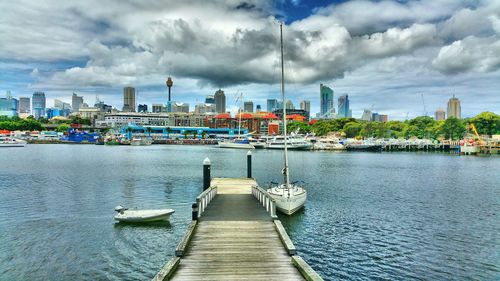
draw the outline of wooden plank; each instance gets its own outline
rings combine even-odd
[[[298,269],[301,273],[304,278],[309,281],[323,281],[323,278],[302,259],[301,257],[297,256],[292,256],[292,262]]]
[[[297,251],[296,248],[291,240],[288,235],[281,222],[282,221],[276,220],[274,220],[274,223],[279,234],[281,240],[287,251],[289,255],[295,255]]]
[[[177,247],[176,246],[175,254],[177,257],[181,257],[183,256],[190,241],[194,233],[197,223],[197,221],[192,221],[189,226],[182,239],[179,243]]]
[[[153,281],[165,281],[170,279],[170,278],[173,274],[178,266],[180,261],[180,257],[173,257],[167,262],[152,280]]]

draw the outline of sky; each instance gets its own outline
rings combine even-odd
[[[454,95],[462,101],[462,117],[471,117],[483,111],[500,112],[500,0],[431,0],[409,1],[382,0],[328,1],[282,0],[272,1],[250,0],[187,0],[183,1],[159,0],[60,1],[56,0],[32,1],[0,1],[0,96],[9,90],[14,97],[31,96],[34,91],[45,91],[48,106],[52,106],[54,98],[70,102],[73,91],[82,96],[91,107],[97,98],[120,109],[123,105],[123,86],[136,87],[138,104],[167,103],[166,77],[171,76],[174,82],[172,100],[190,103],[191,109],[219,88],[225,90],[228,109],[234,112],[238,106],[237,97],[242,92],[244,100],[251,100],[265,108],[267,98],[280,98],[279,22],[284,22],[283,28],[286,96],[298,107],[301,100],[310,100],[312,114],[319,111],[319,83],[330,86],[334,91],[336,107],[339,95],[348,94],[354,117],[360,117],[365,108],[398,120],[434,113],[437,108],[446,109],[447,100]]]

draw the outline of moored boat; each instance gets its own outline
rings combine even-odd
[[[250,143],[248,139],[235,138],[237,139],[229,140],[218,141],[218,146],[221,148],[230,148],[249,149],[254,149],[255,147]]]
[[[306,141],[304,137],[298,136],[293,136],[291,135],[286,137],[286,141],[285,140],[285,137],[281,136],[275,136],[269,139],[268,139],[266,148],[271,149],[285,149],[285,142],[286,142],[287,145],[287,149],[296,150],[307,150],[311,149],[312,145],[310,142]]]
[[[13,138],[9,137],[0,136],[0,147],[24,147],[27,143],[26,141]]]
[[[171,214],[175,212],[173,209],[163,209],[141,210],[130,210],[121,206],[116,206],[115,211],[119,213],[114,216],[115,220],[122,222],[131,222],[135,223],[142,222],[147,222],[162,221],[169,220]]]

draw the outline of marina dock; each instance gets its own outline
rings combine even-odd
[[[324,280],[302,259],[296,255],[296,249],[276,215],[276,207],[273,200],[266,191],[259,187],[254,179],[248,178],[213,178],[208,186],[197,198],[193,208],[193,219],[184,236],[176,248],[175,255],[160,271],[152,280],[159,280]]]

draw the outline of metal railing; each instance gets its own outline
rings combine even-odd
[[[201,217],[202,214],[205,210],[208,205],[217,194],[217,186],[211,186],[200,194],[196,199],[196,202],[198,206],[198,217]]]
[[[252,193],[255,198],[257,198],[262,205],[262,206],[266,208],[266,211],[270,214],[273,219],[277,218],[276,211],[276,203],[275,201],[270,195],[267,191],[258,186],[252,186]]]

